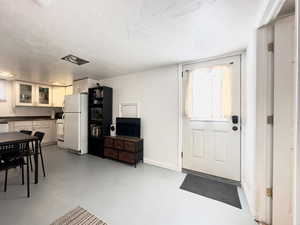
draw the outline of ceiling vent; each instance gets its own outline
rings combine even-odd
[[[88,63],[89,63],[89,61],[82,59],[76,56],[69,54],[71,55],[68,55],[62,58],[62,60],[63,60],[73,63],[77,65],[82,65]]]

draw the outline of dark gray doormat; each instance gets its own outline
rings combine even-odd
[[[187,191],[207,197],[230,205],[241,209],[241,205],[240,200],[238,194],[237,186],[220,182],[210,179],[190,174],[188,174],[185,178],[180,188]]]

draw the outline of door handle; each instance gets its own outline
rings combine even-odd
[[[233,115],[232,118],[232,123],[234,124],[238,124],[239,122],[239,116],[235,115]]]

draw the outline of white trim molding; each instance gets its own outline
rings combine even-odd
[[[183,119],[183,102],[182,95],[183,97],[182,88],[182,78],[183,66],[184,65],[180,64],[178,66],[178,103],[179,107],[178,114],[178,156],[177,171],[182,171],[182,164],[183,164],[182,160],[183,144],[182,145],[183,135],[182,127]]]
[[[274,41],[274,30],[273,25],[268,25],[257,30],[256,51],[256,121],[255,146],[256,146],[255,161],[255,216],[258,221],[262,221],[268,224],[270,224],[272,220],[272,199],[265,194],[266,188],[272,188],[273,167],[272,164],[273,158],[272,154],[273,150],[273,126],[269,124],[265,123],[267,116],[274,114],[273,104],[274,100],[273,93],[274,87],[273,83],[274,78],[274,74],[273,70],[274,66],[273,58],[274,60],[273,52],[268,51],[267,48],[268,44]]]
[[[200,63],[209,62],[219,60],[225,58],[225,59],[231,57],[239,56],[245,54],[247,50],[245,49],[241,49],[239,50],[227,53],[214,56],[206,58],[204,58],[197,60],[183,62],[181,65],[181,69],[183,66],[190,65]]]
[[[293,219],[293,225],[300,225],[300,78],[299,57],[300,45],[299,26],[300,20],[299,16],[300,8],[300,0],[296,0],[296,50],[297,48],[296,55],[296,66],[297,92],[297,111],[296,115],[297,123],[297,135],[295,156],[294,181],[295,179],[294,186],[294,192]]]
[[[176,165],[169,164],[156,161],[151,159],[145,158],[144,159],[144,163],[155,166],[171,170],[178,171],[178,169]]]
[[[269,23],[277,17],[282,7],[286,0],[269,0],[265,6],[264,9],[262,17],[259,22],[259,25],[260,27],[265,25]]]

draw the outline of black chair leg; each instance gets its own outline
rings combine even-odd
[[[33,171],[32,160],[30,156],[29,158],[29,162],[26,163],[30,163],[30,169],[32,173]]]
[[[43,172],[44,177],[46,177],[45,169],[43,156],[42,151],[41,145],[39,145],[40,150],[40,154],[42,166]]]
[[[24,185],[25,184],[24,179],[24,166],[23,162],[21,166],[22,174],[22,185]]]
[[[26,164],[27,168],[27,196],[29,199],[30,195],[30,177],[29,164],[27,163],[27,166]],[[28,162],[28,161],[30,157],[31,156],[27,156],[27,162]]]
[[[7,190],[7,181],[8,173],[8,169],[6,169],[5,172],[5,179],[4,188],[4,192],[8,191]]]
[[[32,157],[31,156],[29,157],[30,161],[30,167],[32,173],[33,171],[33,166],[32,161]],[[32,145],[32,151],[34,151],[34,145],[32,141],[31,145],[32,143],[31,147]],[[29,148],[30,150],[30,147]]]

